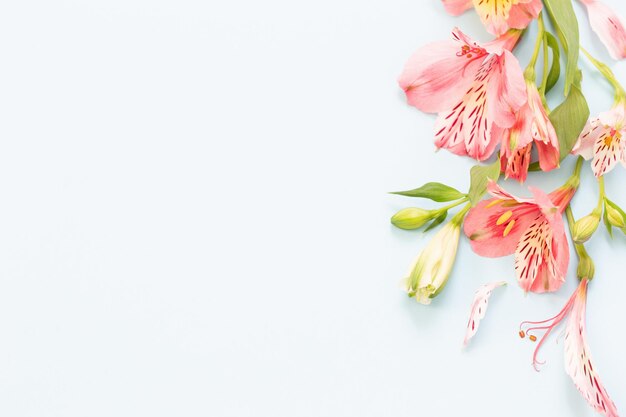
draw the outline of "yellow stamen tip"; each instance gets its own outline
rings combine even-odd
[[[503,237],[506,237],[511,231],[514,226],[515,222],[515,220],[511,220],[503,232]]]
[[[537,337],[533,335],[529,336],[529,338],[532,342],[536,342],[537,341]]]
[[[525,338],[525,333],[522,329],[519,333],[520,338]]]
[[[498,226],[503,224],[507,221],[512,217],[513,213],[511,210],[509,210],[500,216],[496,223]]]

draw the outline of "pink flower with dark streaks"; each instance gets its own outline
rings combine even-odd
[[[439,113],[435,131],[435,143],[438,148],[445,148],[458,155],[468,155],[478,160],[485,160],[492,155],[500,139],[501,129],[513,126],[516,119],[515,113],[527,102],[526,88],[520,64],[510,51],[519,39],[520,31],[512,31],[492,42],[480,45],[456,28],[453,32],[453,40],[434,43],[420,48],[408,61],[399,79],[399,84],[406,94],[408,103],[427,113]]]
[[[600,380],[597,372],[592,364],[592,360],[586,338],[586,312],[587,292],[589,280],[584,278],[563,309],[555,316],[549,319],[537,322],[523,322],[520,326],[520,336],[524,337],[528,335],[532,341],[538,340],[534,332],[541,331],[545,332],[541,338],[533,354],[533,365],[537,371],[539,365],[544,363],[538,361],[537,357],[540,349],[554,328],[567,318],[564,346],[565,352],[565,365],[566,371],[573,381],[578,390],[591,406],[597,411],[608,417],[618,417],[617,409]]]
[[[524,290],[539,293],[557,291],[563,283],[568,269],[569,257],[569,249],[561,212],[564,211],[575,191],[574,187],[566,185],[547,195],[539,189],[530,188],[533,198],[519,198],[508,193],[492,181],[488,187],[488,191],[494,197],[483,201],[470,210],[464,224],[464,232],[469,237],[472,248],[477,254],[487,257],[499,257],[515,254],[515,270],[518,283]]]
[[[597,118],[590,120],[580,136],[572,152],[575,154],[583,156],[586,160],[592,159],[592,169],[596,177],[600,177],[610,171],[620,162],[626,166],[626,102],[620,100],[610,111],[603,113]]]

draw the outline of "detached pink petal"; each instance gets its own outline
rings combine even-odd
[[[469,9],[473,7],[472,0],[442,0],[444,6],[447,12],[452,15],[456,16],[460,15]]]
[[[580,0],[586,6],[588,13],[591,27],[607,48],[612,58],[618,60],[626,58],[626,28],[622,20],[612,9],[602,2],[597,0]]]
[[[594,409],[608,417],[618,417],[617,408],[607,393],[593,365],[589,347],[586,340],[586,299],[588,280],[584,279],[581,283],[576,293],[576,299],[573,304],[571,313],[567,323],[564,345],[565,351],[565,369],[582,395]]]
[[[506,285],[506,282],[502,281],[500,282],[495,282],[486,284],[482,286],[476,291],[472,304],[464,342],[464,346],[467,346],[469,342],[474,336],[477,333],[480,322],[485,316],[489,299],[492,294],[494,289]]]

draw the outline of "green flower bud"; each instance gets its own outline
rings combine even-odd
[[[437,233],[418,257],[408,276],[403,282],[404,288],[410,297],[415,298],[419,303],[426,304],[430,304],[431,300],[439,294],[445,286],[452,270],[455,261],[460,235],[460,222],[453,220],[448,223]]]
[[[624,228],[626,225],[624,218],[621,213],[610,205],[606,203],[605,210],[605,214],[607,218],[609,223],[613,226],[619,228]]]
[[[574,227],[573,240],[577,243],[583,243],[589,240],[598,228],[600,221],[600,214],[592,213],[580,219],[575,223]]]
[[[579,260],[577,271],[577,275],[579,279],[593,279],[595,272],[595,266],[593,260],[590,258],[585,249],[581,244],[578,248]]]
[[[411,230],[418,229],[423,226],[437,215],[436,211],[422,209],[420,208],[406,208],[396,213],[391,219],[391,223],[398,228],[406,230]]]

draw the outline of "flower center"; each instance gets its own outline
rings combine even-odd
[[[483,55],[485,52],[485,50],[475,45],[472,48],[468,45],[463,45],[460,51],[455,54],[459,57],[465,57],[468,59],[474,58],[472,57]]]
[[[617,141],[619,143],[622,137],[621,133],[619,132],[614,128],[613,127],[610,131],[609,135],[605,136],[604,143],[607,147],[611,147],[613,141]]]

